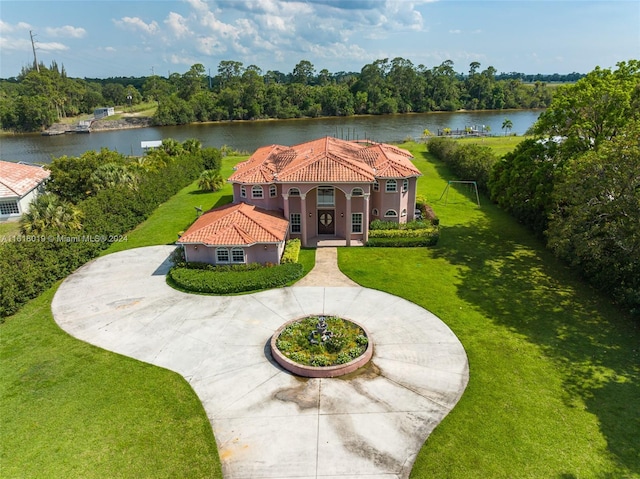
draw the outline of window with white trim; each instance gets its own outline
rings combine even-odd
[[[300,196],[300,192],[298,188],[290,188],[289,191],[289,196]]]
[[[245,257],[244,250],[241,248],[233,248],[231,251],[231,259],[233,263],[244,263],[245,261]]]
[[[3,215],[19,214],[19,210],[17,201],[3,201],[5,202],[0,202],[0,214]]]
[[[364,196],[364,193],[362,188],[354,188],[351,193],[352,197],[359,197]]]
[[[408,192],[409,186],[409,180],[407,179],[403,179],[402,190],[402,192]]]
[[[293,233],[301,233],[301,214],[299,213],[291,213],[290,216],[290,232]]]
[[[276,197],[277,195],[277,189],[276,185],[270,185],[269,191],[270,197]]]
[[[252,188],[252,198],[256,199],[260,199],[263,198],[263,190],[262,186],[258,185],[254,185]]]
[[[397,192],[397,181],[395,180],[386,180],[386,188],[385,190],[387,193],[392,192]]]
[[[379,183],[376,179],[373,184],[373,190],[375,191],[379,191],[380,187],[379,189]]]
[[[318,187],[317,192],[317,204],[320,208],[320,206],[335,206],[335,193],[333,187]]]
[[[216,251],[216,263],[228,263],[229,261],[229,253],[228,249],[224,248],[217,248]]]
[[[246,187],[245,185],[241,185],[240,190],[240,195],[242,198],[246,198],[247,194],[246,193]]]
[[[373,208],[372,212],[372,216],[378,216],[379,214],[379,212],[377,208]]]
[[[405,209],[403,209],[401,213],[401,216],[404,217],[407,215],[407,210]]]
[[[352,213],[352,233],[362,233],[363,231],[363,214],[361,213]]]
[[[396,211],[391,209],[389,210],[387,210],[384,215],[386,217],[397,217],[398,215]]]

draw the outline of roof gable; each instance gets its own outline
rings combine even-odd
[[[289,147],[274,145],[259,148],[248,160],[236,165],[236,170],[228,181],[243,183],[270,183],[275,182],[298,183],[302,182],[319,183],[373,182],[376,177],[400,177],[421,176],[420,172],[411,162],[412,155],[407,151],[388,144],[340,140],[329,136]]]
[[[272,243],[284,241],[288,228],[288,221],[277,214],[245,203],[237,203],[223,206],[209,211],[200,216],[180,238],[177,244],[193,243],[224,246],[246,246],[258,243]]]
[[[4,161],[0,161],[0,198],[6,198],[23,197],[42,183],[45,179],[49,177],[50,172],[42,167]]]

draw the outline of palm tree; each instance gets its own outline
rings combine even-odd
[[[194,154],[201,150],[202,149],[202,145],[200,141],[197,139],[192,138],[185,140],[182,144],[182,148],[190,153]]]
[[[47,193],[37,197],[31,204],[28,211],[23,216],[21,220],[21,229],[24,234],[41,234],[47,231],[78,230],[82,228],[82,218],[81,211],[71,203],[60,199],[58,196],[52,193]]]
[[[96,192],[101,190],[115,187],[121,185],[131,189],[136,189],[138,184],[138,178],[132,170],[125,165],[113,163],[108,163],[98,167],[92,174],[90,180],[93,188]]]
[[[513,126],[513,124],[511,120],[507,118],[503,121],[502,125],[502,129],[505,130],[505,137],[507,134],[507,132],[510,132]]]
[[[198,184],[200,190],[205,191],[212,191],[214,192],[220,190],[224,186],[225,182],[219,171],[215,170],[204,170],[200,176]]]

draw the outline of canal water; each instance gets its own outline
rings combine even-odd
[[[523,135],[534,124],[542,110],[515,110],[508,111],[456,112],[371,116],[337,117],[309,119],[221,122],[98,132],[87,134],[68,134],[48,137],[37,134],[0,136],[0,159],[7,161],[21,161],[33,163],[49,163],[52,158],[63,156],[78,156],[89,150],[99,150],[104,147],[126,154],[142,155],[141,142],[171,138],[180,141],[195,137],[205,146],[220,147],[224,145],[249,153],[261,146],[272,144],[293,145],[323,136],[333,136],[346,139],[368,139],[384,142],[397,142],[408,138],[421,139],[425,128],[434,134],[445,128],[464,130],[468,126],[480,131],[489,129],[492,135],[503,135],[502,125],[505,119],[512,120],[511,134]]]

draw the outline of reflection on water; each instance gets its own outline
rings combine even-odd
[[[314,119],[273,120],[242,122],[226,122],[99,132],[88,134],[70,134],[48,137],[37,134],[5,136],[0,137],[0,158],[9,161],[23,161],[37,163],[49,163],[53,157],[68,156],[78,156],[88,150],[99,150],[104,147],[126,154],[142,155],[140,142],[170,138],[183,141],[189,138],[197,138],[206,146],[220,147],[226,145],[242,151],[251,152],[261,146],[271,144],[293,145],[323,136],[334,136],[346,139],[368,139],[387,142],[402,141],[408,137],[419,139],[426,128],[434,134],[443,128],[462,129],[468,126],[482,129],[488,127],[493,135],[503,135],[502,124],[507,117],[513,124],[511,134],[523,135],[539,117],[540,110],[518,110],[514,111],[495,111],[415,114],[374,116],[337,117]]]

